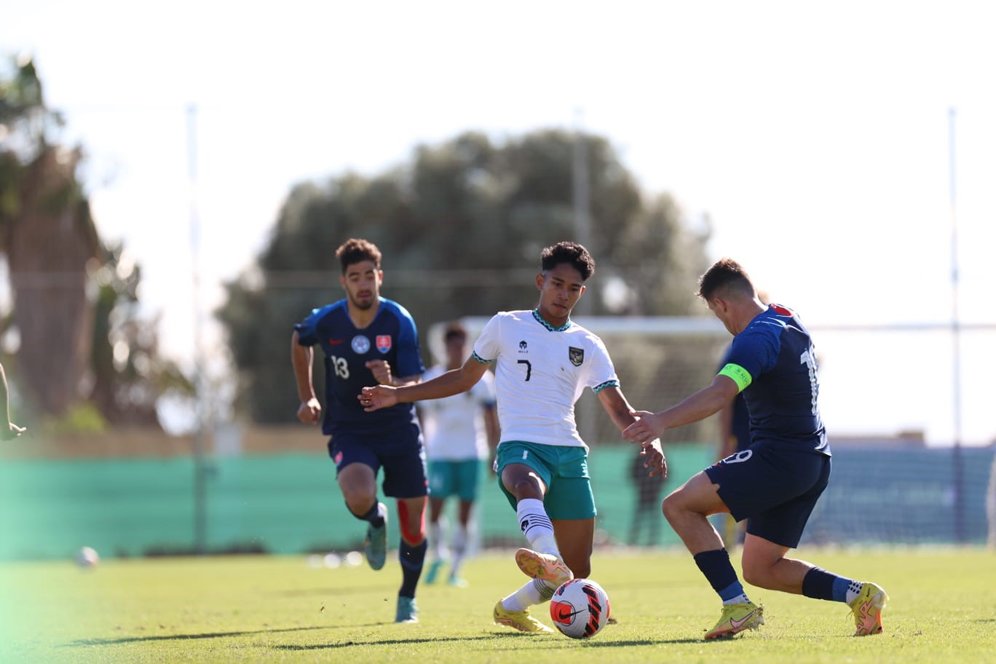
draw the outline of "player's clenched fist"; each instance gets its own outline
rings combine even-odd
[[[384,385],[369,387],[364,387],[358,397],[366,412],[372,412],[377,410],[395,405],[398,403],[396,388]]]
[[[320,420],[322,408],[320,403],[317,398],[312,398],[307,401],[301,403],[296,414],[300,422],[307,424],[316,424]]]

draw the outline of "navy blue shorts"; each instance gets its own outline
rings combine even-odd
[[[737,522],[747,518],[747,532],[777,544],[791,548],[797,547],[807,522],[820,496],[828,484],[831,468],[831,457],[807,450],[798,450],[761,443],[734,454],[711,466],[704,471],[712,482],[719,485],[718,493]]]
[[[329,454],[336,466],[337,474],[345,467],[353,463],[361,463],[370,467],[376,475],[382,467],[384,472],[382,487],[385,496],[397,498],[410,498],[426,496],[428,492],[425,452],[420,428],[414,424],[406,424],[402,426],[380,431],[339,431],[334,434],[328,444]]]

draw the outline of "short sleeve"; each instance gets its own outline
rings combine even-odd
[[[302,346],[313,346],[319,342],[316,330],[318,321],[320,319],[323,309],[316,308],[302,321],[294,325],[293,329],[298,333],[298,343]]]
[[[480,335],[475,342],[473,350],[473,354],[478,361],[487,362],[492,362],[498,359],[500,352],[500,336],[501,318],[502,314],[497,314],[488,321]]]
[[[608,387],[619,387],[619,382],[611,358],[604,344],[599,338],[595,337],[594,339],[592,363],[587,382],[588,386],[597,392]]]
[[[749,374],[751,380],[755,380],[760,376],[773,368],[777,362],[780,344],[779,333],[780,329],[772,325],[766,325],[747,330],[734,338],[724,364],[733,364],[739,366]]]
[[[417,329],[413,319],[405,310],[399,307],[399,332],[398,336],[397,365],[394,369],[394,374],[399,377],[421,376],[424,372],[425,368],[420,355]]]

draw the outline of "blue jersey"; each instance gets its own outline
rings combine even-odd
[[[770,305],[765,311],[757,315],[744,330],[734,337],[723,373],[734,379],[740,386],[749,411],[752,444],[771,443],[809,449],[830,456],[830,451],[818,405],[818,384],[815,352],[809,333],[791,310],[778,305]]]
[[[337,431],[379,430],[397,425],[417,424],[414,404],[404,403],[370,413],[364,411],[357,397],[363,387],[379,384],[365,364],[369,360],[380,359],[389,362],[394,377],[408,377],[422,375],[424,368],[419,352],[417,330],[413,319],[406,309],[392,300],[380,298],[378,311],[372,323],[363,329],[356,328],[349,316],[346,299],[312,311],[310,315],[295,326],[300,344],[304,346],[320,345],[325,354],[324,363],[326,375],[326,404],[322,432],[333,436]]]
[[[749,413],[743,393],[739,393],[735,398],[732,406],[731,425],[731,433],[736,440],[736,451],[740,451],[747,448],[751,444],[750,435],[750,426]],[[721,370],[729,361],[732,346],[727,348],[722,361],[719,366]]]

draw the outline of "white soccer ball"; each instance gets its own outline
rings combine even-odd
[[[589,638],[597,634],[607,623],[610,611],[609,597],[600,585],[589,579],[574,579],[563,584],[555,591],[550,603],[550,615],[555,626],[566,636],[579,639]]]
[[[99,556],[96,550],[88,546],[84,546],[77,552],[75,560],[80,567],[88,568],[95,567],[99,562]]]

